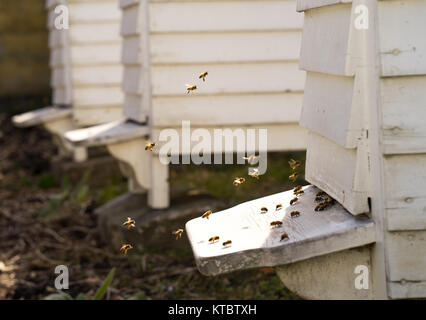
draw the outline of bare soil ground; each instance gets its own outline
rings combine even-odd
[[[196,268],[190,248],[171,250],[156,249],[130,252],[125,258],[101,240],[94,211],[97,206],[126,191],[125,180],[118,174],[95,176],[85,173],[75,182],[65,174],[59,178],[52,174],[51,161],[57,153],[48,133],[39,128],[17,129],[12,126],[8,117],[0,113],[0,299],[42,299],[54,292],[55,266],[63,264],[70,268],[70,289],[65,291],[73,297],[81,293],[91,298],[111,269],[116,267],[116,275],[108,291],[106,299],[297,299],[295,295],[284,288],[272,269],[265,268],[235,273],[211,278],[201,275]],[[255,187],[249,184],[234,194],[231,187],[219,187],[225,177],[246,169],[218,169],[197,171],[184,168],[174,168],[171,175],[175,182],[189,188],[200,188],[233,204],[259,196],[281,191],[288,187],[284,182],[288,172],[280,170],[291,155],[281,156],[275,161],[276,166],[270,165],[271,176]]]

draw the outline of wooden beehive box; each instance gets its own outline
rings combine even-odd
[[[201,127],[211,130],[218,127],[237,128],[268,128],[268,151],[304,149],[306,145],[305,130],[298,125],[302,101],[305,72],[298,70],[298,63],[303,15],[295,12],[295,1],[203,1],[199,2],[171,1],[121,0],[123,15],[121,31],[123,38],[123,49],[122,60],[124,67],[123,90],[125,94],[124,112],[127,118],[143,123],[148,120],[151,128],[151,139],[157,141],[161,128],[181,129],[182,120],[190,120],[192,128]],[[185,84],[196,84],[198,89],[187,96]],[[209,71],[205,83],[197,78],[203,71]]]
[[[52,72],[51,81],[53,92],[53,104],[58,105],[72,105],[74,123],[79,127],[98,124],[116,120],[122,117],[122,106],[124,98],[121,90],[122,68],[120,61],[121,41],[119,30],[121,13],[116,0],[48,0],[45,5],[48,11],[49,45],[51,51],[50,64]],[[67,6],[69,14],[69,29],[56,29],[54,23],[59,14],[55,9],[60,4]]]
[[[389,298],[426,297],[426,215],[424,210],[426,201],[426,128],[424,120],[426,97],[426,39],[423,34],[426,29],[426,2],[417,0],[381,1],[364,2],[358,1],[328,1],[324,2],[299,0],[298,9],[305,12],[305,18],[300,65],[307,73],[307,78],[301,124],[311,131],[308,143],[307,180],[329,192],[352,213],[356,214],[368,211],[368,197],[372,205],[372,216],[382,224],[387,270],[386,277]],[[356,7],[365,3],[369,11],[369,30],[356,29],[354,22],[359,12]],[[364,59],[370,53],[374,58],[366,61],[376,68],[365,72]],[[367,101],[372,94],[369,90],[376,90],[374,103]],[[372,130],[378,134],[371,137]]]

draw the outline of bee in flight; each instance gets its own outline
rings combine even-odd
[[[217,242],[219,240],[219,236],[214,236],[212,237],[208,240],[211,244],[212,243]]]
[[[231,245],[232,243],[232,241],[230,240],[226,240],[228,241],[223,242],[223,246],[225,247]]]
[[[289,238],[289,237],[287,233],[283,233],[281,236],[280,242],[281,241],[290,239]]]
[[[300,174],[296,172],[294,173],[293,174],[289,176],[289,180],[293,182],[295,182],[297,179],[299,175]]]
[[[281,203],[280,203],[276,205],[276,211],[277,211],[281,210],[283,206],[282,205]]]
[[[235,178],[233,182],[234,186],[236,186],[236,187],[240,185],[245,182],[245,178],[237,178],[239,177]]]
[[[268,212],[268,209],[265,207],[261,207],[260,211],[262,212],[260,213],[264,213],[263,214]]]
[[[172,234],[176,235],[176,240],[177,240],[182,237],[183,231],[184,233],[183,229],[179,229],[177,230],[172,232]]]
[[[270,226],[274,227],[278,227],[282,226],[283,223],[280,221],[272,221],[270,224]]]
[[[211,210],[207,210],[202,216],[202,218],[210,219],[209,218],[209,217],[212,213],[212,211]]]
[[[300,212],[295,210],[296,211],[291,211],[290,215],[292,219],[293,218],[300,216]]]
[[[128,244],[123,245],[121,248],[119,248],[121,249],[119,250],[124,252],[124,256],[128,255],[127,254],[127,251],[131,249],[133,249],[132,245]]]
[[[294,198],[290,200],[290,205],[292,205],[298,201],[299,199],[296,197],[294,197]]]
[[[293,159],[292,159],[289,161],[288,162],[292,170],[296,170],[295,169],[300,166],[301,162]]]
[[[259,170],[256,168],[254,168],[250,170],[249,175],[250,176],[254,178],[259,179]]]
[[[197,86],[196,85],[192,85],[186,84],[186,86],[187,94],[188,94],[192,91],[196,90],[197,88]]]
[[[123,226],[127,226],[128,229],[132,228],[130,227],[135,227],[135,220],[134,220],[129,217],[128,216],[127,221],[126,220],[123,224]]]
[[[146,150],[154,151],[153,150],[156,144],[153,142],[149,142],[151,143],[147,143],[145,147],[145,151]]]
[[[206,72],[203,72],[199,77],[199,79],[202,79],[204,83],[206,77],[208,74],[207,70]]]
[[[250,165],[255,164],[254,160],[255,160],[260,156],[253,155],[251,155],[247,157],[242,157],[243,160],[247,160]]]

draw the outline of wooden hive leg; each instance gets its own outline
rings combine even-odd
[[[170,203],[169,186],[169,168],[168,164],[163,164],[161,161],[159,156],[155,154],[151,154],[151,187],[148,192],[148,203],[152,208],[157,209],[163,209],[169,207]]]

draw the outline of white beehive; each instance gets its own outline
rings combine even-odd
[[[124,112],[127,119],[147,128],[146,140],[159,141],[160,131],[167,128],[175,129],[181,135],[182,121],[190,121],[191,129],[204,128],[213,135],[214,128],[244,129],[251,128],[268,129],[267,151],[302,150],[306,148],[306,130],[298,125],[302,102],[305,72],[298,70],[298,63],[303,15],[295,11],[296,1],[201,1],[197,2],[175,1],[121,0],[120,4],[123,11],[121,34],[123,38],[122,62],[124,66],[123,90],[125,95]],[[152,169],[140,176],[153,175],[152,183],[162,185],[156,188],[146,181],[138,181],[141,186],[150,190],[167,190],[167,166],[163,169],[156,154],[151,161],[162,173]],[[81,144],[99,143],[106,135],[98,136],[102,130],[91,129],[86,131],[67,135],[69,141]],[[150,203],[155,207],[167,207],[169,199],[165,196],[153,197],[159,199],[157,204]],[[196,84],[198,89],[187,95],[185,84]],[[208,74],[205,82],[197,77],[206,70]],[[178,154],[184,154],[188,151],[177,145]],[[108,127],[108,136],[111,137],[112,129]],[[219,148],[212,152],[223,152]],[[133,124],[128,130],[134,130]]]
[[[205,219],[197,219],[187,223],[187,230],[199,268],[209,275],[262,265],[277,266],[277,273],[286,285],[303,296],[311,298],[357,299],[416,298],[426,297],[426,216],[425,212],[426,186],[426,149],[424,112],[426,75],[426,19],[426,1],[416,0],[365,0],[298,0],[298,10],[305,12],[300,65],[307,73],[302,112],[300,123],[309,130],[307,150],[306,179],[331,195],[344,207],[333,208],[319,220],[313,216],[308,220],[280,219],[289,236],[288,242],[278,243],[277,233],[266,224],[253,239],[263,239],[261,245],[239,244],[244,238],[238,219],[242,206],[227,210],[226,214],[232,226],[222,231],[237,240],[235,250],[215,252],[200,241],[199,229],[206,224]],[[336,231],[336,221],[349,221],[348,213],[356,219],[368,216],[374,225],[374,234],[362,235],[363,226],[350,221],[350,229]],[[314,214],[306,204],[310,200],[309,193],[300,197],[299,204],[283,207],[283,211],[300,210],[302,216]],[[354,284],[358,265],[366,267],[369,274],[369,287],[358,289]],[[256,200],[257,209],[247,202],[245,210],[259,211],[258,207],[274,198],[276,202],[290,197],[279,194]],[[207,227],[218,233],[225,221],[218,223],[211,221]],[[257,227],[270,217],[257,215]],[[368,20],[368,25],[358,22],[363,12]],[[312,239],[312,232],[322,231],[322,235]],[[327,231],[315,223],[326,222]],[[345,250],[347,236],[353,237]],[[323,242],[327,244],[328,252],[324,252]],[[365,239],[364,245],[358,242],[360,237]],[[299,249],[293,253],[288,252],[295,248]]]
[[[73,0],[54,0],[46,2],[49,13],[48,23],[49,31],[49,46],[51,51],[50,64],[52,71],[51,83],[53,90],[53,103],[61,105],[73,105],[73,118],[77,127],[92,125],[113,121],[122,117],[123,94],[121,90],[122,68],[120,63],[121,41],[119,30],[121,13],[116,0],[91,0],[87,1]],[[69,17],[69,29],[56,30],[54,23],[58,15],[55,10],[58,4],[63,4],[68,7]]]

